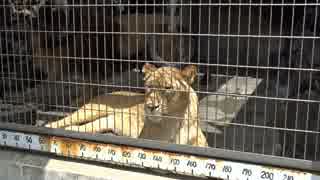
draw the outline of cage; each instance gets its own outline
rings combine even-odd
[[[0,6],[1,104],[0,145],[52,153],[70,157],[79,157],[107,163],[119,163],[123,165],[163,170],[197,177],[201,176],[226,179],[320,179],[319,170],[319,130],[320,96],[319,74],[320,58],[318,1],[282,0],[221,0],[217,1],[207,0],[83,0],[3,0]]]

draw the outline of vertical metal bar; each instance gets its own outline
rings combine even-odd
[[[79,55],[81,56],[80,52],[78,55],[79,50],[78,52],[77,42],[79,39],[80,38],[76,35],[80,35],[81,42],[82,44],[82,40],[81,27],[83,26],[80,26],[80,29],[77,29],[76,26],[76,13],[79,8],[80,15],[79,13],[78,16],[80,16],[80,21],[81,23],[82,16],[82,6],[75,6],[75,0],[72,0],[73,8],[72,19],[73,17],[73,28],[74,32],[80,31],[80,33],[74,34],[73,35],[73,46],[75,54],[75,58],[77,59]],[[78,70],[78,60],[75,60],[75,71],[77,74],[81,72],[81,70]],[[78,83],[76,83],[75,86],[76,91],[75,91],[78,96],[79,92],[80,88]],[[76,98],[76,105],[78,109],[80,107],[79,102],[79,98]],[[77,117],[76,122],[79,118],[79,114],[77,111]],[[78,2],[81,3],[78,5],[81,5],[82,1]],[[73,125],[73,123],[71,120],[71,125]],[[77,128],[77,131],[79,131],[79,128]],[[82,48],[81,51],[82,53]],[[83,24],[79,24],[81,25]]]
[[[120,15],[120,33],[121,31],[120,36],[120,85],[122,89],[123,85],[123,62],[124,58],[122,53],[124,52],[122,51],[123,45],[123,39],[126,39],[122,37],[127,35],[125,34],[129,32],[127,32],[123,31],[122,18],[123,18],[122,16],[122,12]],[[123,136],[124,132],[124,126],[123,115],[123,111],[121,108],[121,131],[122,131],[121,133]],[[122,5],[123,4],[123,0],[120,0],[120,4]],[[128,55],[130,51],[130,49],[129,51],[130,47],[128,45]],[[130,23],[129,21],[128,23]]]
[[[261,27],[262,9],[262,5],[263,1],[261,0],[260,1],[259,11],[258,30],[258,35],[261,35]],[[257,120],[257,98],[255,98],[254,101],[254,113],[253,122],[254,126],[256,126]],[[260,64],[260,38],[257,38],[257,66],[261,65]],[[256,130],[254,127],[253,132],[253,137],[252,152],[256,152],[255,148],[256,142]],[[256,87],[258,87],[259,69],[258,67],[256,70],[256,83],[255,81]],[[256,91],[255,90],[255,95],[258,96],[258,92]],[[263,131],[265,130],[264,128]]]
[[[27,72],[29,73],[27,74],[32,73],[32,77],[36,77],[38,79],[32,79],[28,82],[33,81],[34,81],[34,88],[38,90],[37,86],[37,83],[43,83],[42,80],[43,68],[37,70],[40,71],[40,77],[37,77],[36,70],[37,66],[36,66],[34,58],[35,58],[34,53],[34,43],[35,45],[34,38],[34,32],[35,34],[36,30],[33,25],[34,21],[32,20],[30,24],[31,24],[30,27],[29,35],[30,39],[31,51],[30,58],[32,58],[32,64],[31,62],[32,68],[32,72]],[[42,95],[38,94],[37,94],[38,96],[35,96],[35,103],[39,106],[41,104],[38,99],[39,98],[37,97]],[[39,16],[40,16],[39,14],[36,18],[36,21],[38,25],[40,24],[39,21]],[[36,118],[35,121],[39,120],[38,119],[38,114],[36,114]],[[30,117],[32,120],[32,114],[31,112]],[[30,98],[27,100],[30,101]],[[38,78],[40,78],[40,82],[39,80]],[[30,84],[29,82],[29,86],[30,88]],[[28,42],[27,39],[26,41]],[[40,91],[36,91],[38,92]]]
[[[300,70],[302,67],[302,60],[304,52],[304,38],[302,38],[301,41],[300,55],[299,60],[300,58],[299,65]],[[305,30],[306,12],[306,6],[304,6],[303,14],[302,33],[301,35],[304,37],[305,37]],[[298,93],[297,98],[300,99],[301,79],[301,72],[299,69],[298,74]],[[306,125],[305,130],[308,130],[309,116],[308,117],[309,111],[309,103],[304,103],[302,104],[307,104],[307,114]],[[304,146],[304,150],[303,155],[304,159],[306,159],[307,145],[308,141],[306,139]],[[298,125],[298,121],[300,121],[299,117],[298,119],[299,106],[297,102],[296,118],[296,122]],[[295,126],[295,130],[296,129],[300,127]],[[305,0],[305,3],[307,3],[307,0]],[[313,66],[313,64],[310,65]],[[304,71],[303,73],[305,73]],[[306,135],[305,137],[307,137]],[[299,141],[298,143],[300,143]],[[313,59],[313,56],[312,57]]]
[[[5,63],[4,63],[6,58],[4,54],[5,48],[4,46],[3,48],[3,39],[2,37],[4,33],[5,35],[6,27],[6,18],[3,18],[4,28],[2,26],[0,34],[1,38],[0,43],[0,51],[1,57],[0,55],[1,69],[1,75],[2,83],[2,87],[0,87],[1,88],[2,88],[1,94],[3,97],[4,100],[6,96],[5,79],[6,81],[4,69]],[[1,2],[2,8],[2,17],[5,17],[7,8],[8,8],[5,3],[4,0],[2,4]]]
[[[8,60],[9,56],[7,52],[8,52],[8,33],[9,27],[7,25],[8,21],[6,20],[11,21],[6,18],[4,18],[4,31],[2,35],[4,35],[5,42],[4,43],[4,47],[2,47],[4,52],[4,56],[3,54],[2,58],[5,58],[4,63],[7,68],[6,71],[9,71],[9,67]],[[10,85],[10,81],[7,85],[4,84],[4,91],[3,95],[5,100],[7,96],[11,97],[11,92],[9,88],[8,87],[8,91],[6,87],[7,86]],[[6,82],[5,83],[7,83],[8,79],[9,78],[4,76],[6,75],[4,73],[3,75]],[[7,6],[6,11],[5,10],[4,13],[9,11]],[[5,5],[5,1],[3,1],[4,6]],[[7,117],[7,122],[9,122],[9,120]],[[12,13],[9,14],[12,15]],[[5,17],[5,14],[4,15]]]
[[[52,47],[51,48],[52,56],[48,58],[49,61],[53,61],[53,66],[51,62],[50,64],[54,67],[50,67],[48,68],[53,68],[53,76],[54,74],[53,82],[52,82],[54,86],[54,102],[53,104],[49,104],[56,108],[57,106],[58,108],[58,85],[57,87],[58,82],[58,73],[59,73],[57,68],[58,66],[59,56],[57,56],[56,47],[56,37],[58,33],[60,32],[55,29],[55,22],[54,9],[55,5],[52,1],[50,5],[51,30],[49,31],[51,35],[51,43]],[[59,76],[59,78],[63,77],[61,76]],[[62,79],[59,79],[60,80]]]
[[[65,11],[62,11],[63,6],[59,6],[59,4],[55,4],[56,8],[56,10],[58,13],[58,32],[59,48],[58,46],[59,51],[57,59],[59,60],[58,63],[58,65],[60,70],[61,71],[57,73],[60,73],[58,81],[60,81],[59,86],[63,88],[61,88],[62,98],[62,102],[61,102],[63,106],[62,110],[64,113],[66,108],[65,97],[65,88],[64,88],[66,83],[65,81],[64,66],[66,65],[68,66],[69,59],[66,59],[67,62],[63,62],[65,61],[64,56],[66,55],[62,54],[62,38],[68,37],[64,35],[66,35],[67,28],[64,28],[67,26],[67,22],[65,26],[63,25],[61,25],[61,12],[65,13]],[[58,104],[60,102],[57,102],[57,106]],[[64,15],[67,17],[67,14]],[[69,73],[67,73],[67,77]],[[58,93],[58,88],[57,91]],[[68,49],[67,50],[68,52]]]
[[[94,59],[93,61],[92,53],[91,42],[92,42],[91,38],[93,38],[92,32],[94,31],[92,27],[93,23],[92,25],[91,19],[93,15],[91,12],[92,5],[88,0],[87,5],[87,15],[88,23],[87,21],[88,28],[87,26],[88,42],[88,52],[89,50],[88,56],[87,63],[89,63],[88,67],[89,69],[89,85],[87,85],[86,80],[87,79],[83,79],[84,81],[85,86],[89,88],[89,103],[93,96],[92,88],[94,88],[95,87],[91,84],[93,83],[92,78],[92,66]],[[91,120],[93,116],[93,111],[97,111],[97,109],[93,109],[92,103],[90,108],[91,116]],[[93,132],[93,121],[90,123],[92,123],[91,132]],[[85,71],[82,73],[84,74],[83,77],[85,77]],[[90,132],[90,128],[88,131]],[[87,133],[87,130],[86,131]]]
[[[144,61],[146,61],[148,57],[147,56],[148,50],[147,52],[148,46],[147,48],[148,42],[147,40],[149,36],[150,35],[146,32],[148,32],[147,27],[147,6],[148,8],[147,4],[148,0],[144,0],[144,34],[145,32],[144,36],[145,34],[144,40],[144,44],[145,46],[144,51],[143,55],[144,53]],[[152,43],[154,43],[153,40]],[[150,39],[152,39],[151,37]]]
[[[103,28],[103,33],[104,31],[103,37],[104,43],[103,47],[104,51],[103,50],[104,54],[103,57],[104,57],[103,61],[104,67],[104,71],[103,76],[104,74],[104,79],[100,79],[102,80],[101,82],[105,81],[106,82],[107,82],[109,74],[108,75],[107,69],[108,69],[107,67],[109,55],[108,53],[108,58],[107,56],[107,52],[106,50],[110,44],[110,43],[107,43],[107,39],[106,36],[110,36],[108,33],[107,35],[107,28],[106,30],[107,25],[110,25],[106,23],[108,19],[108,21],[108,23],[110,23],[109,21],[111,21],[112,28],[111,31],[113,31],[113,6],[112,8],[113,2],[112,0],[110,3],[111,4],[110,11],[112,12],[107,14],[110,16],[111,16],[111,20],[109,18],[107,19],[106,19],[107,13],[109,10],[106,11],[106,8],[107,10],[108,6],[106,6],[105,2],[102,2],[103,10],[103,23],[104,21]],[[111,35],[111,49],[113,55],[114,49],[113,40],[113,35]],[[103,88],[106,92],[107,90],[107,86],[104,86]],[[113,60],[113,56],[111,57]],[[108,31],[109,33],[109,28]],[[98,91],[99,93],[99,90]]]
[[[295,11],[295,7],[293,5],[292,8],[292,18],[290,28],[290,35],[293,36],[294,28]],[[291,134],[287,135],[287,130],[289,131],[291,130],[287,129],[286,130],[284,134],[283,140],[284,142],[282,148],[283,146],[283,151],[282,153],[284,157],[286,155],[287,147],[286,143],[287,139],[287,138],[285,137],[290,136],[290,135]],[[290,39],[289,50],[289,61],[288,66],[290,69],[292,62],[291,58],[292,56],[292,39]],[[290,102],[286,101],[285,108],[285,123],[284,128],[287,128],[288,113],[288,103]],[[291,82],[290,84],[291,71],[289,69],[288,73],[288,77],[287,75],[288,82],[287,86],[290,87]],[[289,88],[287,88],[287,92],[286,93],[288,98],[289,94]],[[294,150],[295,147],[293,147]],[[292,145],[294,146],[296,145]]]
[[[15,67],[15,71],[16,77],[15,76],[16,82],[16,96],[21,93],[19,91],[20,89],[22,96],[22,102],[26,101],[25,100],[24,90],[24,82],[26,77],[22,69],[23,68],[22,63],[24,63],[24,59],[28,61],[27,56],[28,55],[24,53],[29,53],[23,48],[27,48],[27,46],[21,46],[21,44],[26,45],[25,43],[26,43],[21,36],[21,35],[25,33],[23,31],[26,29],[22,29],[25,27],[25,17],[23,17],[17,21],[19,22],[17,27],[18,28],[13,31],[17,31],[17,42],[14,43],[18,43],[18,50],[16,49],[15,50],[14,56],[16,57],[14,63]],[[26,115],[27,114],[23,113],[24,119],[24,124],[28,124],[26,122]],[[17,48],[15,45],[13,48]],[[22,24],[19,23],[21,22]]]
[[[294,35],[294,30],[295,24],[294,26],[295,16],[295,6],[293,6],[292,11],[293,11],[292,14],[292,18],[291,31],[291,35]],[[289,62],[289,66],[291,69],[292,62],[292,58],[291,60],[292,54],[292,48],[294,39],[290,41],[290,47]],[[296,139],[294,134],[294,136],[293,149],[292,153],[292,157],[295,157],[296,151]],[[289,88],[290,86],[290,77],[288,77],[288,86]],[[289,97],[289,89],[288,87],[287,92],[287,93]],[[292,75],[289,73],[288,73],[288,76]],[[295,128],[296,126],[296,119],[295,121]],[[297,2],[294,0],[294,4],[295,3]],[[296,134],[296,132],[293,133]],[[287,110],[286,111],[287,113]]]
[[[44,28],[43,26],[44,32],[44,36],[45,48],[44,56],[46,68],[48,74],[47,87],[48,88],[44,89],[44,94],[48,96],[47,106],[51,108],[52,106],[52,99],[53,101],[52,94],[52,82],[53,84],[51,77],[52,75],[50,69],[55,67],[50,67],[49,62],[50,61],[55,61],[54,53],[53,52],[51,56],[49,56],[49,46],[48,48],[49,40],[51,38],[47,37],[51,35],[49,33],[50,31],[52,36],[52,31],[48,30],[49,26],[48,21],[47,23],[47,18],[51,18],[52,17],[47,17],[47,6],[45,6],[44,12],[45,16],[44,21]],[[42,53],[43,55],[42,47],[41,49],[41,56],[43,56]],[[45,99],[44,97],[43,101],[45,101]],[[41,32],[43,32],[42,29]],[[52,19],[51,22],[52,24]],[[46,104],[45,102],[43,103]]]
[[[25,16],[23,20],[24,22],[23,28],[25,32],[23,34],[24,40],[23,38],[24,43],[23,44],[27,46],[26,49],[27,50],[26,54],[21,57],[27,60],[26,64],[27,63],[24,70],[22,62],[21,64],[21,74],[25,74],[22,72],[26,70],[27,77],[25,77],[23,76],[22,86],[23,104],[26,104],[26,99],[24,91],[26,90],[27,91],[31,87],[30,84],[30,79],[31,81],[33,80],[35,85],[37,83],[36,80],[37,79],[31,79],[31,77],[36,78],[36,76],[31,76],[31,72],[29,70],[29,65],[31,65],[33,67],[32,53],[31,35],[32,25],[32,21],[30,18],[29,21],[30,24],[27,26],[28,21],[27,20]],[[32,111],[30,114],[30,121],[28,125],[32,125],[33,123]],[[27,113],[28,113],[27,111],[24,115],[25,120],[25,124],[27,124]],[[27,81],[26,85],[26,89],[24,86],[24,82]],[[30,59],[31,61],[31,62],[29,61]]]
[[[99,50],[100,49],[99,42],[100,35],[98,32],[100,31],[100,27],[98,21],[99,16],[98,12],[99,10],[100,14],[102,12],[100,11],[101,7],[98,9],[98,0],[95,0],[95,36],[94,41],[95,39],[96,56],[97,60],[96,65],[97,70],[96,74],[96,78],[95,82],[99,85],[97,85],[97,97],[101,96],[100,95],[100,83],[101,83],[100,76],[100,70],[99,66],[103,63],[104,63],[104,59],[105,57],[102,58],[100,55]],[[100,103],[98,106],[98,116],[100,117],[101,110],[100,106],[102,105]],[[96,129],[101,130],[101,121],[99,118],[99,127]],[[94,128],[93,126],[94,124],[92,121],[92,131]],[[102,35],[105,36],[105,31],[103,31]],[[103,14],[103,19],[105,19],[105,14]],[[104,27],[106,23],[105,21],[104,21],[103,22]],[[103,43],[105,43],[104,41]],[[103,72],[102,74],[104,74]],[[101,58],[103,59],[100,59]]]
[[[216,70],[216,74],[219,74],[219,70],[220,66],[219,68],[220,58],[220,36],[218,36],[217,39],[217,58],[216,56],[217,63]],[[218,6],[218,32],[216,33],[220,34],[221,32],[221,6]],[[219,85],[219,76],[217,76],[216,79],[216,86],[214,87],[218,87]],[[217,147],[217,145],[216,143],[218,139],[217,135],[215,135],[214,138],[215,142],[214,147]],[[218,107],[218,95],[216,95],[215,106]],[[215,116],[214,120],[217,120],[218,115],[218,111],[215,112]],[[224,127],[224,137],[225,135],[226,127],[225,129]],[[223,2],[221,1],[223,0],[219,0],[219,3]]]
[[[264,126],[266,127],[268,119],[267,120],[268,103],[268,99],[266,98],[264,101]],[[270,37],[267,41],[267,50],[268,54],[267,59],[267,65],[269,68],[270,63],[270,59],[271,39]],[[266,81],[265,79],[266,85],[265,91],[264,93],[267,98],[268,97],[269,81],[270,80],[269,77],[270,70],[267,70],[266,77]],[[270,15],[268,24],[269,30],[268,34],[271,35],[272,31],[272,17],[273,19],[272,11],[272,7],[271,5],[269,13]],[[262,153],[265,154],[265,143],[266,131],[264,131],[263,136],[263,149]]]
[[[6,56],[9,56],[5,53],[7,49],[5,48],[7,47],[3,47],[3,41],[6,40],[7,36],[6,37],[7,32],[6,21],[7,18],[5,18],[8,13],[6,13],[8,9],[8,5],[5,4],[5,2],[4,0],[2,4],[1,2],[3,12],[2,16],[4,21],[4,28],[1,28],[0,37],[1,37],[0,44],[0,57],[1,67],[1,71],[2,87],[1,86],[0,88],[2,88],[1,94],[3,96],[4,102],[2,103],[6,103],[6,102],[5,98],[7,94],[6,92],[6,88],[5,83],[7,80],[6,76],[5,78],[5,74],[6,72],[4,70],[7,63],[5,63],[8,57]],[[5,121],[7,122],[9,121],[7,116]],[[5,37],[2,36],[5,34]]]
[[[227,54],[226,61],[227,65],[226,70],[226,74],[228,77],[229,73],[229,69],[230,53],[230,38],[228,35],[227,40]],[[227,30],[227,34],[231,34],[231,10],[232,6],[228,6],[227,9],[228,7],[228,18],[227,22],[228,22]],[[224,126],[224,140],[223,138],[224,146],[222,147],[227,148],[227,140],[226,129]],[[228,86],[226,86],[225,91],[224,97],[228,97]],[[226,113],[225,116],[226,118]]]
[[[140,13],[139,12],[139,8],[141,8],[141,6],[138,6],[139,2],[137,0],[135,3],[136,6],[135,11],[136,11],[135,16],[135,23],[136,21],[135,26],[136,32],[140,32],[141,33],[138,27],[139,23],[138,18]],[[138,37],[137,39],[136,37],[136,69],[139,69],[139,58],[140,60],[139,53],[139,43],[140,43],[142,43],[142,40],[139,41]],[[140,113],[139,115],[139,111],[137,108],[137,117],[136,122],[137,120],[137,125],[136,130],[137,128],[137,134],[135,134],[133,135],[139,137],[140,127],[139,117]],[[139,75],[137,73],[136,80],[136,86],[139,87],[140,83]],[[145,35],[144,39],[147,39]],[[146,47],[145,49],[147,49]]]
[[[318,132],[316,136],[315,140],[316,138],[315,151],[314,160],[318,160],[319,156],[319,134]],[[320,127],[320,123],[318,119],[317,121],[316,129],[319,133]],[[318,107],[318,110],[317,117],[320,117],[320,107],[319,103],[317,103]]]
[[[71,47],[69,47],[71,44],[71,42],[69,42],[69,38],[71,33],[72,32],[68,30],[72,27],[70,27],[70,7],[72,7],[72,13],[74,13],[74,8],[73,3],[70,4],[72,5],[68,4],[69,7],[67,7],[68,9],[67,14],[65,14],[66,21],[65,26],[65,30],[66,30],[65,34],[66,40],[66,54],[62,56],[68,56],[63,58],[63,61],[67,61],[67,76],[66,78],[68,86],[68,101],[70,105],[70,107],[66,109],[69,113],[71,110],[71,106],[73,106],[72,100],[71,85],[71,78],[72,74],[76,75],[76,72],[71,73],[71,67],[70,63],[75,59],[76,54],[73,48],[73,52],[70,56]],[[71,125],[73,120],[73,119],[70,115],[70,119]],[[72,21],[73,24],[76,24],[74,23],[76,22]],[[65,125],[65,122],[64,123]]]
[[[167,0],[162,0],[162,3],[166,5],[161,6],[162,10],[162,24],[161,33],[167,32],[165,31],[168,30],[168,32],[172,32],[170,30],[170,23],[168,29],[166,29],[165,25],[167,24],[166,21],[166,19],[168,16],[167,10],[170,9],[171,11],[171,8],[167,8],[172,6],[167,5],[168,7],[167,6],[166,8]],[[163,55],[165,55],[165,51],[164,49],[165,45],[164,43],[166,38],[164,38],[169,36],[166,35],[161,35],[160,41],[159,40],[157,41],[162,43],[161,44],[161,52],[157,52],[158,56],[162,57],[166,57]],[[153,61],[155,60],[151,58],[152,62]],[[154,49],[157,46],[153,46]],[[169,16],[170,18],[171,20],[171,15]],[[156,52],[158,51],[154,51],[152,52]],[[156,54],[152,55],[155,56],[155,55]],[[154,37],[153,35],[152,37]],[[150,39],[152,39],[151,37]],[[155,43],[154,41],[153,43]],[[161,62],[160,63],[161,65]]]
[[[128,77],[124,77],[126,78],[125,81],[126,82],[125,86],[128,86],[128,90],[132,92],[131,87],[133,84],[131,82],[131,55],[129,58],[130,62],[128,63],[128,67],[127,71],[128,73]],[[129,26],[128,30],[130,27],[130,31],[128,32],[132,32],[132,28],[128,25],[131,24],[130,19],[130,13],[131,5],[130,1],[127,1],[128,7],[127,14],[128,28]],[[128,35],[128,54],[132,55],[131,54],[131,43],[129,33]],[[129,124],[130,130],[129,128],[130,133],[129,133],[131,136],[131,127],[132,123],[131,114],[131,109],[129,109],[129,122],[130,126]],[[128,102],[129,100],[129,96],[127,100]],[[128,112],[124,112],[122,113],[126,113]]]
[[[14,95],[13,97],[17,95],[19,91],[18,92],[18,87],[17,66],[17,59],[21,58],[20,57],[18,53],[18,55],[15,53],[20,52],[20,39],[19,35],[20,31],[20,21],[21,21],[19,16],[17,16],[17,24],[15,24],[17,26],[13,26],[16,28],[14,29],[10,29],[10,30],[12,33],[12,38],[11,36],[12,42],[12,46],[11,44],[12,52],[10,52],[10,54],[13,58],[13,68],[14,76],[12,80],[14,81],[15,90],[14,91]],[[16,49],[16,43],[18,43],[18,46],[19,50]],[[11,23],[14,24],[14,22],[11,16]],[[12,123],[14,123],[14,120],[12,120]],[[12,72],[12,70],[9,71]],[[17,38],[19,39],[16,39]]]
[[[242,26],[241,22],[241,18],[242,6],[239,6],[238,9],[239,9],[238,12],[238,27],[237,25],[238,30],[237,35],[240,35],[241,31],[241,26]],[[236,64],[238,67],[239,63],[240,45],[240,37],[237,37],[237,51]],[[233,127],[233,150],[236,150],[236,136],[237,130],[236,132],[236,127]],[[235,76],[238,77],[239,75],[239,69],[240,68],[236,67],[236,71]],[[238,79],[237,77],[236,84],[236,89],[238,86]],[[240,4],[242,1],[240,0]]]
[[[318,6],[313,7],[315,8],[314,21],[315,19],[313,31],[313,36],[316,36],[317,32],[318,20]],[[319,139],[318,141],[319,134],[317,134],[316,137],[315,149],[314,154],[314,159],[312,160],[317,160],[318,149],[319,143]],[[312,42],[312,58],[311,67],[309,68],[313,69],[314,63],[315,43],[315,39],[313,39]],[[309,83],[309,88],[308,99],[310,99],[312,78],[313,73],[310,73],[309,78],[310,78]],[[319,121],[317,121],[317,126],[316,130],[319,131]],[[316,121],[316,119],[312,119],[312,121]],[[319,103],[316,103],[317,106],[319,106]],[[309,103],[308,105],[308,111],[309,109]],[[316,1],[318,4],[318,0]],[[307,123],[309,123],[308,121],[307,119]],[[318,116],[316,117],[319,117],[319,113]],[[320,112],[319,110],[318,113]]]
[[[111,2],[111,33],[112,33],[116,32],[115,31],[114,22],[115,22],[114,17],[114,12],[115,14],[114,9],[115,7],[113,3],[113,0]],[[115,50],[117,47],[115,45],[115,36],[112,34],[111,37],[111,48],[112,46],[111,55],[111,59],[114,60],[115,56]],[[111,78],[112,76],[112,85],[114,81],[114,62],[112,61],[108,62],[108,59],[106,62],[107,65],[107,63],[112,63],[112,70],[111,74],[112,72]],[[109,80],[110,79],[106,78],[106,82],[109,82]],[[113,127],[115,130],[116,119],[115,120],[114,127]],[[109,127],[109,124],[107,120],[107,124],[106,122],[107,127]],[[107,74],[107,70],[109,70],[109,68],[104,69],[106,70],[106,74]],[[108,108],[106,108],[106,113],[108,112]],[[104,26],[104,30],[106,27],[107,26]]]
[[[203,78],[206,78],[206,91],[209,92],[209,84],[211,75],[210,66],[207,66],[206,71],[206,75],[208,76]],[[211,50],[210,43],[212,41],[210,37],[208,37],[207,46],[208,44],[207,53],[207,65],[211,64],[210,63],[210,54]],[[211,18],[212,14],[211,10],[212,8],[213,7],[209,6],[208,18],[208,34],[212,33],[211,32],[211,23],[212,19]],[[206,98],[206,107],[207,105],[206,111],[206,115],[204,120],[209,121],[209,99],[208,97],[204,97]],[[209,135],[208,131],[206,134],[207,140],[209,136]],[[190,22],[190,29],[192,28],[191,25],[191,19]],[[212,0],[210,0],[209,3],[210,5],[212,2]],[[209,124],[208,123],[206,129],[208,129]],[[200,58],[198,58],[198,62],[200,62]],[[190,16],[191,18],[191,14],[190,12]],[[199,88],[200,90],[203,88]],[[201,38],[199,37],[198,37],[199,39]],[[216,141],[213,142],[216,143]],[[200,54],[199,52],[198,54]],[[200,87],[199,85],[198,87]],[[201,117],[200,115],[199,117]],[[201,119],[200,120],[201,122]],[[216,138],[216,135],[215,136]]]
[[[280,96],[279,95],[280,79],[280,72],[279,68],[281,63],[281,56],[282,42],[282,38],[279,39],[278,54],[278,61],[277,68],[278,68],[277,72],[276,89],[276,97]],[[280,110],[278,113],[278,109],[278,101],[275,105],[274,122],[273,122],[274,127],[278,124],[277,121],[278,117],[277,116],[279,112],[280,114],[281,113],[281,109]],[[281,10],[280,27],[280,31],[279,35],[281,36],[282,35],[283,27],[283,6],[281,6]],[[272,143],[273,141],[272,150],[272,155],[275,155],[275,144],[276,138],[275,129],[273,132],[273,138]],[[282,0],[282,4],[285,2]],[[281,107],[280,105],[280,109]]]
[[[115,28],[114,23],[115,25],[114,15],[115,13],[114,8],[118,7],[113,4],[113,0],[111,1],[112,7],[111,9],[112,15],[111,23],[112,29],[113,34],[115,32]],[[112,47],[115,47],[113,48],[112,49],[112,60],[116,59],[115,58],[115,49],[120,48],[120,55],[121,53],[121,49],[120,47],[116,47],[116,43],[114,37],[114,35],[112,35]],[[111,61],[112,65],[112,84],[114,84],[115,80],[115,66],[114,61]],[[121,30],[121,20],[119,23],[120,27]],[[119,17],[121,18],[121,16],[120,16],[117,18],[119,21]],[[121,42],[121,38],[119,38],[120,43]],[[121,37],[121,33],[119,36]]]
[[[34,46],[34,42],[37,46],[36,45],[36,53],[38,54],[32,54],[34,59],[35,57],[40,64],[39,65],[40,69],[41,67],[41,72],[42,72],[45,71],[45,73],[47,74],[47,78],[49,77],[48,71],[46,71],[45,70],[48,70],[44,68],[46,66],[42,65],[45,63],[43,56],[44,56],[42,52],[39,56],[39,54],[41,41],[40,38],[40,31],[44,28],[43,26],[46,26],[46,22],[45,20],[42,27],[41,26],[40,20],[40,16],[37,16],[37,31],[35,31],[36,33],[36,43],[32,35],[32,48],[35,48]],[[41,93],[41,97],[40,100],[37,100],[36,98],[36,103],[39,104],[40,104],[41,109],[45,109],[46,104],[45,103],[44,101],[45,97],[45,86],[49,80],[42,76],[43,73],[41,73],[40,77],[41,83],[40,89]],[[46,38],[46,34],[44,37],[44,43],[47,44]],[[46,11],[45,9],[47,8],[44,8],[44,15],[46,19]],[[31,53],[35,53],[34,49]],[[38,98],[38,96],[34,96],[37,98]],[[43,31],[42,34],[44,34]],[[43,49],[43,47],[40,48]],[[34,73],[35,75],[35,70]],[[40,57],[41,56],[43,57]]]
[[[14,49],[12,42],[13,43],[15,42],[13,38],[14,36],[15,31],[12,28],[13,20],[11,15],[9,19],[10,22],[9,22],[11,26],[7,27],[6,30],[6,51],[8,58],[11,57],[14,59],[15,57],[13,53],[14,52],[10,52],[10,47],[13,51]],[[9,75],[8,80],[9,84],[8,82],[9,89],[8,87],[9,93],[9,99],[11,99],[13,98],[13,94],[12,85],[14,83],[15,79],[15,77],[10,77]],[[10,61],[7,61],[8,69],[8,73],[11,73],[12,71],[10,64]],[[9,43],[11,40],[11,48]],[[9,122],[12,120],[8,119],[8,123]]]
[[[88,36],[89,36],[87,32],[84,31],[85,27],[84,26],[83,18],[89,18],[91,17],[86,17],[83,11],[86,6],[84,6],[85,2],[86,1],[81,1],[80,12],[80,25],[81,43],[80,47],[81,51],[81,58],[83,58],[83,60],[81,62],[81,72],[82,82],[85,82],[85,58],[84,51],[86,51],[85,47],[84,49],[84,44],[88,44],[84,41],[86,40],[85,37]],[[82,94],[83,92],[83,104],[87,104],[85,96],[86,94],[86,86],[84,83],[80,83],[81,85],[82,90],[83,88]],[[90,107],[89,109],[85,107],[84,108],[84,115],[86,118],[87,111],[90,111]],[[87,132],[86,126],[84,129],[86,129],[83,131]],[[88,6],[87,7],[88,9]],[[89,50],[90,52],[90,49]]]

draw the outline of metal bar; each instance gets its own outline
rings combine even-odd
[[[202,148],[190,146],[176,145],[169,144],[139,139],[134,139],[117,136],[109,136],[98,134],[82,133],[78,132],[66,131],[59,129],[54,129],[41,127],[35,128],[29,126],[7,123],[2,123],[0,126],[0,130],[6,130],[26,133],[57,137],[69,138],[79,140],[102,143],[135,147],[140,148],[163,151],[181,154],[186,154],[203,157],[214,158],[226,159],[226,156],[229,161],[252,163],[253,164],[260,164],[262,165],[287,168],[298,169],[305,171],[305,170],[313,172],[320,172],[320,161],[310,161],[286,158],[264,155],[259,155],[251,153],[230,151],[231,150],[224,150],[212,148]]]

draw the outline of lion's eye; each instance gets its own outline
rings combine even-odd
[[[170,87],[165,87],[166,90],[170,90],[172,88]]]

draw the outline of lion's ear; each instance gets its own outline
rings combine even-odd
[[[153,72],[157,69],[155,65],[147,63],[143,66],[142,71],[145,75],[146,74]]]
[[[191,83],[192,85],[197,76],[197,67],[194,65],[189,65],[185,67],[184,67],[181,72],[181,73],[183,77],[187,82],[187,83],[191,85]]]

